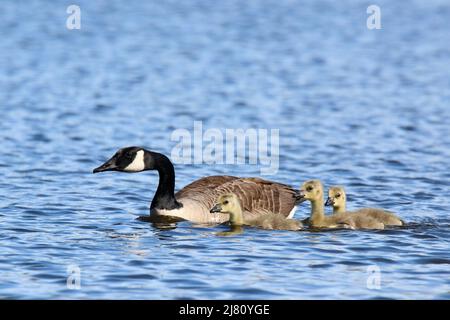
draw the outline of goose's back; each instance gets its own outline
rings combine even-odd
[[[225,176],[209,176],[201,178],[187,185],[180,190],[175,194],[176,199],[191,198],[203,193],[208,190],[213,190],[218,187],[224,184],[238,179],[238,177],[230,176]]]
[[[294,231],[299,230],[303,228],[302,222],[295,220],[286,218],[282,215],[278,214],[269,213],[267,214],[256,217],[250,218],[246,220],[246,224],[259,227],[264,229],[273,230],[289,230]]]
[[[351,213],[354,215],[365,217],[369,217],[373,219],[382,223],[387,226],[399,226],[403,225],[403,221],[393,213],[386,211],[382,209],[374,208],[363,208]]]
[[[350,213],[349,215],[353,222],[356,229],[383,229],[385,228],[385,224],[381,221],[378,220],[374,218],[369,215],[359,214]]]
[[[316,225],[315,225],[313,220],[310,219],[310,225],[314,227],[336,228],[344,228],[355,229],[357,228],[355,220],[347,213],[339,213],[328,216],[325,216],[322,221],[321,221]]]

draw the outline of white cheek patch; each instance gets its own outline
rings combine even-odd
[[[124,171],[129,172],[139,172],[144,170],[145,168],[144,156],[144,152],[143,150],[139,150],[136,154],[135,158],[134,159],[128,166],[124,168]]]

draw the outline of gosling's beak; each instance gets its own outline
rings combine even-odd
[[[116,160],[115,157],[113,157],[100,166],[94,169],[93,172],[94,173],[102,172],[107,171],[113,171],[117,170]]]
[[[325,206],[333,206],[334,204],[334,200],[332,198],[328,197],[325,203]]]
[[[305,201],[306,200],[305,197],[306,196],[304,191],[302,190],[300,190],[298,194],[299,203],[301,203]]]
[[[215,205],[210,211],[210,213],[217,213],[221,212],[222,209],[221,204],[219,204],[219,203]]]

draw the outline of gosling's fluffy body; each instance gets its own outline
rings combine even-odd
[[[268,212],[263,215],[255,216],[244,216],[241,204],[238,198],[233,192],[229,194],[226,194],[219,197],[215,206],[211,210],[211,212],[226,214],[230,215],[229,222],[232,226],[246,225],[271,230],[289,230],[294,231],[302,229],[303,225],[298,220],[288,219],[281,215]]]
[[[295,231],[299,230],[303,228],[303,226],[301,222],[293,219],[289,219],[277,214],[269,213],[266,215],[254,218],[255,219],[251,218],[246,221],[248,225],[260,227],[260,228],[270,230],[286,230]]]
[[[309,221],[310,226],[314,228],[338,228],[361,229],[384,229],[384,224],[372,218],[372,217],[360,214],[353,214],[345,212],[338,213],[328,216],[325,215],[324,208],[324,196],[322,183],[318,180],[308,180],[300,188],[300,193],[304,200],[309,200],[311,203],[311,214]]]
[[[326,202],[327,205],[331,205],[333,208],[333,214],[349,213],[358,217],[369,217],[381,223],[385,226],[401,226],[405,223],[398,217],[394,214],[385,210],[376,208],[363,208],[355,211],[349,212],[346,209],[346,196],[345,189],[341,186],[334,186],[329,188],[328,194],[328,198]]]

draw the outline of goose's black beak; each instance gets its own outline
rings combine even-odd
[[[332,198],[328,197],[325,203],[325,206],[333,206],[334,204],[334,200]]]
[[[210,213],[217,213],[221,212],[222,209],[221,204],[216,204],[210,211]]]
[[[93,172],[94,173],[102,172],[107,171],[113,171],[117,170],[116,160],[114,156],[113,158],[112,158],[100,166],[94,169]]]

